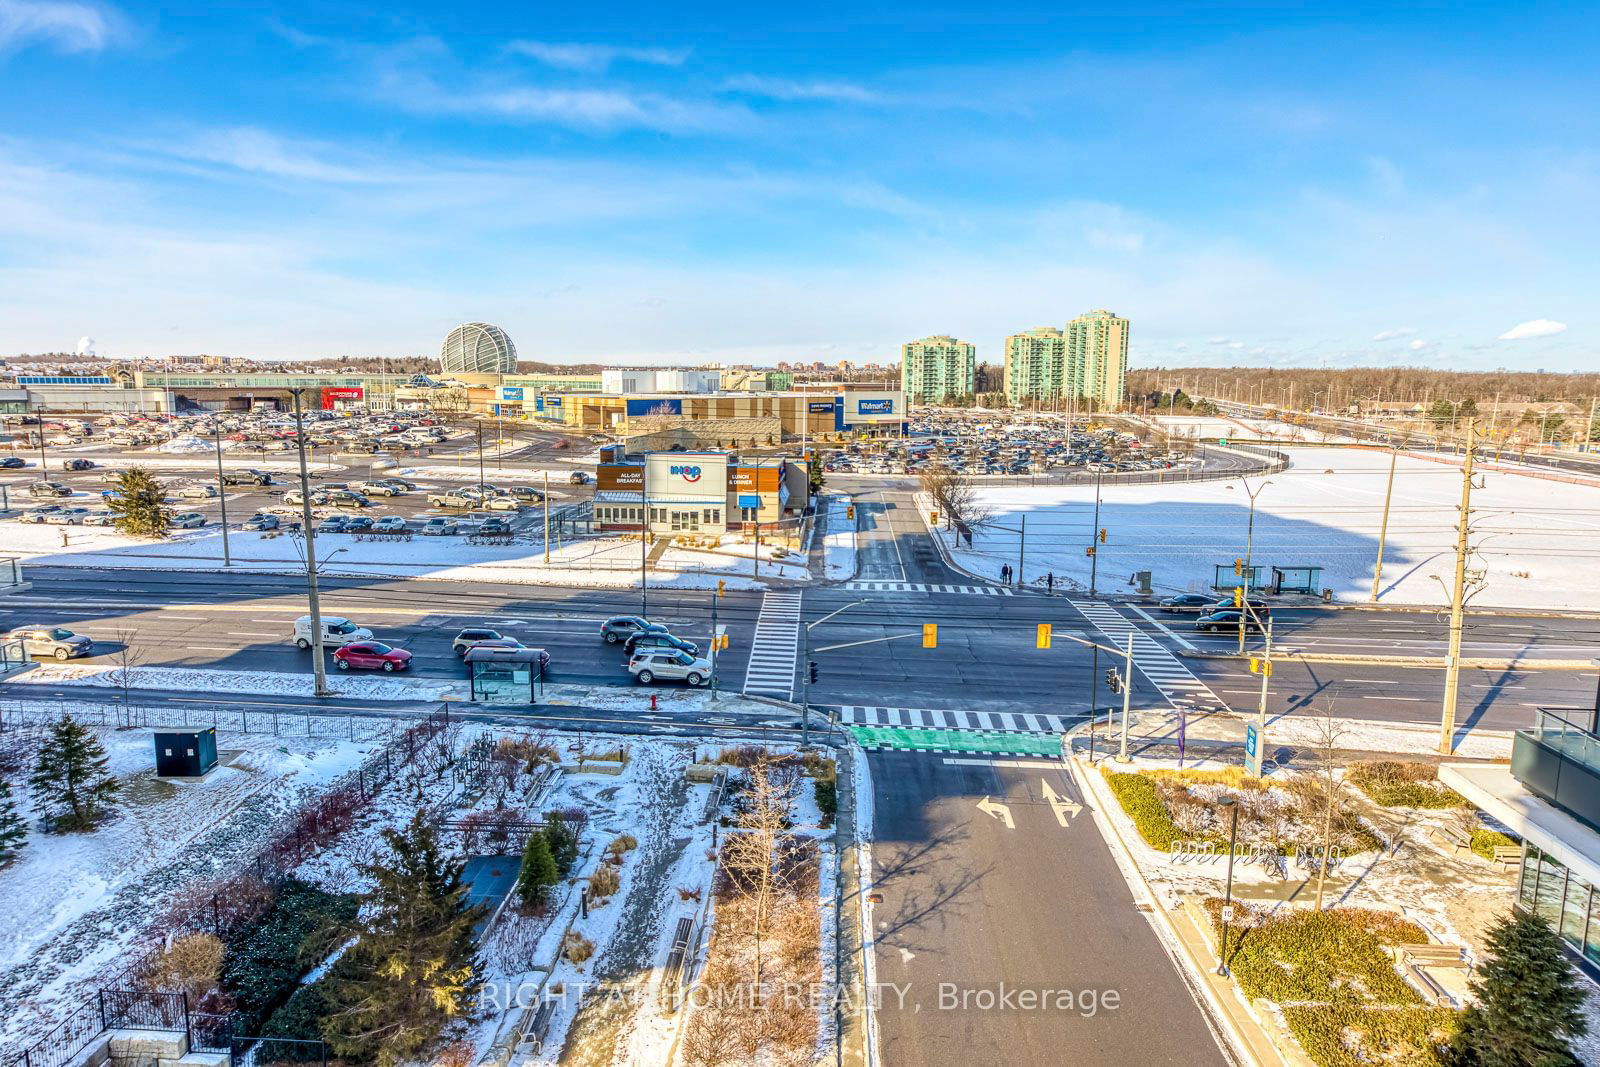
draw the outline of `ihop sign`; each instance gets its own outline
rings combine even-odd
[[[669,466],[668,471],[671,476],[681,477],[685,481],[691,483],[698,482],[702,476],[702,468],[698,465],[673,464]]]

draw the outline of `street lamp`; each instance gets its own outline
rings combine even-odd
[[[213,425],[216,450],[217,473],[223,557],[224,567],[231,566],[231,561],[229,548],[226,503],[226,484],[224,480],[220,434],[221,425],[219,420]]]
[[[1226,978],[1230,973],[1228,962],[1228,943],[1233,910],[1231,896],[1233,880],[1234,854],[1237,836],[1238,814],[1238,806],[1237,799],[1231,795],[1225,795],[1216,802],[1228,811],[1230,817],[1229,840],[1224,901],[1221,912],[1222,927],[1217,974]]]
[[[302,407],[303,386],[289,389],[293,400],[301,496],[302,528],[305,539],[305,564],[314,672],[314,694],[319,697],[331,695],[327,687],[326,668],[317,579],[317,564],[315,554],[315,536],[311,500]]]
[[[1247,480],[1240,481],[1249,498],[1247,529],[1247,542],[1243,578],[1244,594],[1242,598],[1238,636],[1238,648],[1241,655],[1244,651],[1245,639],[1245,619],[1250,613],[1249,596],[1254,579],[1253,560],[1253,533],[1254,513],[1257,495],[1273,482],[1269,479],[1260,483],[1252,489]]]

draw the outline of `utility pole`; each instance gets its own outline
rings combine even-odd
[[[1261,682],[1258,704],[1257,751],[1258,758],[1264,751],[1267,722],[1266,712],[1269,682],[1272,671],[1271,661],[1272,647],[1272,619],[1270,615],[1266,621],[1264,650],[1260,668]],[[1256,758],[1257,775],[1261,777],[1264,760]]]
[[[542,501],[543,507],[543,550],[544,564],[548,567],[550,560],[549,537],[549,471],[545,470],[543,474],[543,497]]]
[[[1252,490],[1247,480],[1241,480],[1249,499],[1249,508],[1247,526],[1247,545],[1243,576],[1243,590],[1238,633],[1238,651],[1242,655],[1245,647],[1246,619],[1250,613],[1249,598],[1254,584],[1253,559],[1253,526],[1256,498],[1267,485],[1271,484],[1270,480],[1262,482]]]
[[[1445,687],[1438,752],[1446,756],[1453,753],[1465,604],[1466,568],[1469,546],[1472,480],[1474,452],[1474,423],[1469,419],[1466,429],[1466,452],[1463,465],[1463,477],[1456,544],[1456,556],[1452,589]]]
[[[476,423],[477,449],[478,464],[480,477],[478,485],[481,492],[485,484],[484,465],[483,442],[483,428],[481,418]]]
[[[311,644],[314,673],[314,694],[319,697],[331,695],[327,686],[326,669],[317,578],[317,562],[315,552],[314,528],[305,444],[302,407],[303,387],[289,389],[293,399],[301,495],[302,529],[305,542],[305,562],[309,611],[312,635]]]
[[[1374,577],[1369,601],[1376,603],[1379,598],[1387,529],[1389,522],[1397,459],[1399,447],[1397,443],[1391,446],[1391,461],[1388,474],[1377,552]]]
[[[1090,548],[1091,568],[1091,580],[1089,592],[1089,597],[1092,601],[1096,595],[1098,552],[1097,545],[1100,526],[1100,515],[1101,493],[1103,470],[1096,468],[1096,490],[1093,523],[1091,530]]]
[[[645,468],[642,464],[640,468],[641,489],[640,539],[641,547],[641,617],[648,619],[648,582],[647,571],[649,516],[645,482]]]
[[[1022,513],[1019,517],[1019,547],[1018,564],[1015,584],[1018,589],[1022,588],[1024,580],[1023,575],[1023,568],[1025,557],[1026,515]]]
[[[228,524],[226,506],[226,487],[223,474],[222,451],[220,443],[220,422],[213,425],[216,450],[217,476],[224,567],[231,566],[228,533]]]
[[[1133,661],[1133,645],[1134,635],[1130,632],[1127,638],[1126,662],[1122,689],[1123,703],[1118,762],[1124,764],[1130,762],[1127,750],[1128,739]]]

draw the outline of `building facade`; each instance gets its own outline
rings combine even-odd
[[[642,512],[651,534],[716,536],[732,531],[797,525],[809,502],[809,477],[804,461],[785,457],[741,461],[737,454],[719,450],[650,452],[639,456],[621,456],[620,449],[597,465],[593,516],[598,529],[618,531],[639,530]]]
[[[440,354],[441,369],[445,373],[514,373],[517,368],[517,358],[515,346],[503,329],[489,324],[475,322],[461,325],[450,332],[442,344]]]
[[[1129,321],[1105,310],[1095,310],[1075,318],[1066,325],[1068,395],[1087,398],[1101,409],[1117,408],[1125,402],[1129,328]]]
[[[971,343],[957,340],[949,335],[936,335],[902,345],[901,385],[908,401],[913,403],[934,404],[942,402],[945,398],[972,395],[975,390],[976,368],[976,347]]]
[[[1019,405],[1031,400],[1052,400],[1066,396],[1067,380],[1067,338],[1064,330],[1045,327],[1010,336],[1005,339],[1003,389],[1009,404]]]

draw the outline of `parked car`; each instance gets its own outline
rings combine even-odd
[[[498,496],[489,499],[483,505],[487,510],[496,511],[518,511],[525,505],[514,496]]]
[[[398,516],[385,516],[375,521],[372,526],[372,532],[379,533],[393,533],[404,532],[407,528],[407,523],[404,517]]]
[[[118,516],[108,511],[95,511],[84,518],[82,524],[88,526],[113,526],[117,520]]]
[[[381,480],[382,484],[393,486],[399,489],[403,492],[409,492],[417,489],[417,485],[404,479],[390,477]]]
[[[345,518],[344,532],[348,533],[363,532],[370,530],[375,525],[371,517],[363,515],[358,515]]]
[[[329,534],[346,532],[347,526],[347,520],[341,516],[330,516],[320,521],[315,528],[315,532],[319,534]]]
[[[65,507],[49,513],[44,516],[44,522],[48,524],[65,525],[75,525],[80,524],[91,514],[90,509],[83,507]]]
[[[58,482],[50,481],[41,481],[29,485],[27,491],[29,495],[36,497],[65,497],[72,495],[72,489]]]
[[[359,641],[342,646],[334,651],[333,658],[336,666],[340,669],[360,668],[365,669],[380,669],[387,672],[407,669],[413,655],[406,650],[375,641]]]
[[[479,497],[459,491],[452,491],[447,493],[431,494],[427,497],[427,501],[430,506],[447,508],[470,509],[477,507],[479,502]]]
[[[27,465],[25,460],[19,457],[13,455],[0,458],[0,468],[9,469],[23,468]]]
[[[373,636],[370,630],[359,626],[347,618],[328,615],[321,617],[322,636],[324,644],[339,644],[357,641],[370,641]],[[303,650],[311,647],[313,634],[310,615],[298,617],[294,622],[293,637],[296,645]]]
[[[681,680],[692,686],[701,685],[711,677],[709,661],[676,649],[652,649],[639,653],[629,660],[628,668],[639,684],[651,684],[658,680]]]
[[[401,495],[405,490],[388,482],[382,481],[367,481],[354,483],[351,488],[368,496],[376,495],[389,497]]]
[[[64,510],[64,505],[47,505],[23,512],[18,518],[19,522],[30,524],[38,524],[46,522],[50,514]]]
[[[639,616],[619,615],[608,619],[601,625],[600,634],[607,643],[615,644],[626,641],[636,634],[643,631],[652,631],[667,632],[667,626],[654,623]]]
[[[427,520],[420,529],[421,534],[427,536],[454,536],[458,531],[459,525],[456,520],[444,517],[435,517]]]
[[[512,528],[506,520],[498,518],[489,518],[480,523],[475,532],[480,535],[504,536],[512,534]]]
[[[1242,618],[1244,629],[1248,632],[1258,632],[1263,628],[1258,619],[1239,610],[1231,609],[1210,612],[1196,620],[1195,629],[1200,632],[1238,632]]]
[[[696,643],[679,638],[663,629],[634,632],[624,643],[624,650],[632,656],[643,649],[658,648],[674,649],[694,655],[698,653],[698,647]]]
[[[544,493],[538,488],[531,486],[512,486],[507,491],[510,496],[518,500],[537,503],[543,501]]]
[[[93,639],[62,627],[54,627],[34,624],[13,628],[4,635],[4,639],[21,641],[25,654],[32,656],[49,657],[64,661],[77,656],[86,656],[92,653]]]
[[[176,514],[171,520],[171,524],[174,528],[183,529],[204,527],[207,521],[205,516],[197,512]]]
[[[568,481],[570,485],[579,486],[585,485],[589,481],[589,477],[585,472],[579,471],[574,471],[569,474]]]
[[[1158,602],[1163,612],[1174,613],[1196,610],[1212,605],[1214,601],[1210,595],[1194,593],[1184,593],[1164,598]]]
[[[246,530],[262,531],[275,530],[280,526],[280,519],[275,515],[264,513],[258,513],[243,523],[242,528]]]
[[[324,506],[328,504],[329,500],[328,494],[321,490],[312,490],[310,497],[310,501],[313,506]],[[291,490],[285,494],[284,500],[287,505],[301,505],[305,498],[299,490]]]
[[[225,471],[222,476],[223,485],[249,485],[264,486],[272,484],[272,477],[270,473],[251,469]]]
[[[172,495],[180,499],[209,499],[218,496],[216,487],[208,484],[196,484],[181,487],[173,491]]]
[[[63,469],[67,471],[83,471],[93,469],[96,465],[92,460],[81,458],[71,458],[63,462]]]
[[[327,495],[329,503],[336,506],[344,506],[365,507],[370,506],[371,502],[365,495],[347,488],[341,488],[328,491]]]

